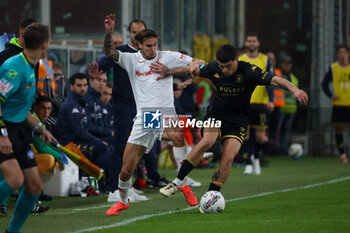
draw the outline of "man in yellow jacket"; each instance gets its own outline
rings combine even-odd
[[[297,102],[294,96],[287,91],[283,89],[282,90],[284,93],[284,102],[285,102],[284,106],[280,108],[280,112],[277,121],[277,131],[280,131],[280,146],[284,155],[288,155],[288,149],[290,134],[296,111],[297,111]],[[288,56],[283,57],[281,62],[282,78],[286,79],[298,88],[299,84],[297,77],[292,73],[291,73],[293,65],[292,62],[292,57]]]
[[[332,115],[332,122],[336,128],[336,141],[337,145],[340,155],[340,159],[343,164],[348,162],[346,153],[344,149],[344,141],[343,134],[346,124],[350,124],[350,60],[349,62],[350,56],[349,48],[345,45],[341,45],[337,47],[337,62],[332,63],[331,67],[324,77],[322,83],[322,87],[325,93],[332,101],[333,110]],[[329,88],[329,84],[331,81],[333,85],[334,91],[333,94]]]
[[[269,86],[257,86],[254,91],[251,97],[250,104],[250,137],[253,144],[249,145],[249,154],[253,153],[255,158],[252,158],[253,166],[251,165],[250,158],[248,158],[247,163],[246,169],[243,174],[253,174],[260,175],[261,173],[259,157],[261,157],[265,148],[267,144],[268,138],[266,134],[267,124],[267,111],[272,112],[274,108],[273,95],[273,87],[268,85]],[[258,37],[256,33],[247,33],[245,40],[245,44],[247,48],[247,51],[239,57],[239,60],[247,62],[260,68],[263,72],[267,71],[273,73],[272,67],[270,62],[267,56],[259,51],[260,43]]]

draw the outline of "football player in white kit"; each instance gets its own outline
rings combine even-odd
[[[144,129],[143,120],[143,111],[146,109],[153,111],[151,122],[152,120],[159,119],[160,114],[176,116],[174,104],[173,89],[173,80],[172,75],[164,79],[158,80],[160,74],[151,71],[152,65],[159,62],[170,68],[179,68],[187,66],[192,62],[200,64],[204,64],[205,62],[177,52],[165,51],[158,51],[158,37],[157,33],[150,29],[146,29],[138,33],[134,38],[138,41],[139,53],[126,53],[113,49],[112,44],[111,36],[114,30],[115,20],[115,15],[111,14],[106,16],[104,23],[106,31],[104,43],[104,53],[111,58],[128,72],[137,108],[137,114],[134,121],[133,127],[124,152],[122,169],[119,175],[119,190],[121,201],[114,205],[107,211],[106,215],[117,215],[123,210],[129,208],[128,196],[129,188],[131,187],[132,175],[137,164],[144,153],[148,153],[157,139],[166,138],[173,142],[173,149],[175,158],[183,158],[187,156],[186,147],[183,135],[181,129],[172,127],[165,129],[161,127],[155,130]],[[194,195],[188,185],[179,188],[185,195]],[[192,203],[193,206],[198,203]]]

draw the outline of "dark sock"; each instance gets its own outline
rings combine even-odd
[[[13,193],[14,193],[15,189],[14,191],[10,185],[9,185],[5,179],[4,178],[1,182],[0,180],[0,204],[2,205],[6,205],[7,198]]]
[[[32,211],[38,199],[39,195],[34,195],[27,193],[23,186],[20,189],[19,196],[16,203],[15,210],[8,228],[6,229],[10,232],[20,232],[21,229],[23,225]]]
[[[343,138],[343,134],[336,134],[336,141],[337,147],[339,151],[340,155],[344,154],[344,147]]]
[[[254,157],[257,158],[261,157],[263,154],[265,146],[265,143],[262,143],[256,142],[255,146],[255,150]]]
[[[244,161],[246,165],[251,165],[252,163],[251,158],[250,160],[250,156],[247,151],[246,153],[244,153],[242,157],[243,157],[243,161]]]
[[[221,190],[221,186],[215,183],[211,182],[209,186],[208,192],[209,191],[220,191]]]
[[[177,178],[181,180],[185,180],[183,179],[196,167],[193,164],[186,159],[183,163],[178,173]]]

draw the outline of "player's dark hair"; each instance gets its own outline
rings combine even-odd
[[[135,23],[142,23],[146,29],[147,27],[146,23],[142,20],[138,19],[135,19],[133,20],[129,23],[128,30],[130,32],[132,24]]]
[[[48,102],[52,103],[52,101],[50,97],[45,95],[38,95],[38,96],[35,101],[35,105],[38,105],[42,103],[43,102]]]
[[[217,50],[216,56],[216,59],[222,63],[226,63],[230,61],[232,61],[236,59],[237,55],[236,49],[231,45],[227,44],[223,45]]]
[[[350,51],[350,50],[348,46],[344,44],[340,44],[342,45],[338,45],[336,48],[338,53],[339,51],[339,50],[343,48],[347,50],[349,53]]]
[[[22,20],[21,21],[19,25],[19,29],[24,29],[28,26],[34,23],[38,23],[37,22],[35,19],[31,18],[27,18]]]
[[[109,80],[106,84],[107,87],[109,88],[113,88],[113,83],[110,81]]]
[[[143,44],[144,41],[150,38],[157,38],[157,40],[159,36],[158,35],[154,30],[150,29],[145,29],[136,34],[134,38],[135,38],[135,40],[142,44]]]
[[[69,79],[69,81],[70,85],[74,85],[76,80],[78,79],[81,80],[86,79],[88,83],[88,78],[86,74],[82,73],[76,73],[72,75]]]
[[[46,25],[41,24],[37,23],[33,23],[24,29],[23,35],[25,47],[27,49],[39,49],[43,44],[44,43],[49,41],[50,36],[49,27]]]
[[[250,32],[246,34],[245,39],[246,41],[248,37],[254,37],[258,38],[258,34],[255,32]]]

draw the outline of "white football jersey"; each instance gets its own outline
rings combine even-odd
[[[173,83],[173,75],[160,80],[155,79],[160,75],[150,71],[150,65],[158,61],[170,68],[175,68],[187,66],[189,65],[192,59],[191,57],[178,52],[166,51],[157,51],[157,54],[155,58],[151,60],[144,59],[140,51],[136,53],[119,52],[119,59],[118,64],[126,70],[128,74],[132,88],[138,113],[140,113],[142,108],[174,108]]]

